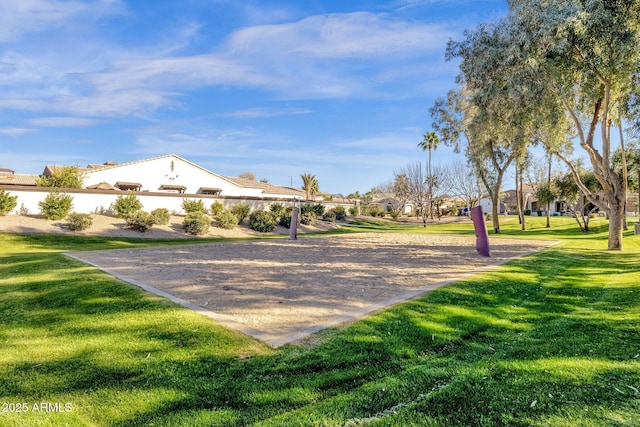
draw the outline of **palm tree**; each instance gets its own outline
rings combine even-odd
[[[423,139],[417,146],[423,150],[429,152],[427,168],[428,168],[427,173],[428,193],[429,203],[429,208],[431,219],[433,219],[433,210],[432,212],[433,197],[434,177],[433,177],[431,164],[432,156],[432,151],[434,151],[439,143],[440,142],[437,133],[432,131],[424,134]]]
[[[315,176],[316,175],[306,174],[301,175],[303,183],[303,187],[302,187],[306,194],[306,200],[310,200],[312,195],[319,192],[319,185],[317,179]]]

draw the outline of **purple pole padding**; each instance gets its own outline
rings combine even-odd
[[[294,207],[292,211],[292,214],[290,228],[290,235],[289,239],[292,240],[296,240],[297,238],[297,224],[299,209],[298,207]]]
[[[490,250],[487,230],[484,216],[483,211],[481,206],[475,206],[471,211],[472,219],[474,226],[476,237],[476,249],[479,254],[483,256],[490,257]]]

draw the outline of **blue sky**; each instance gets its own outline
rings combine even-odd
[[[108,161],[126,162],[174,152],[219,174],[234,176],[247,171],[278,185],[301,185],[300,174],[316,174],[322,192],[337,193],[364,192],[391,178],[394,170],[427,156],[415,146],[432,126],[427,108],[454,86],[457,64],[444,62],[445,45],[450,38],[459,38],[463,30],[505,14],[506,6],[503,0],[125,0],[22,0],[0,2],[0,166],[22,173],[41,173],[46,164],[83,166]],[[455,154],[441,146],[433,155],[436,163],[449,163]]]

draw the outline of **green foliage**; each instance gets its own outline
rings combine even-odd
[[[278,224],[283,227],[290,229],[291,226],[292,216],[291,212],[285,212],[279,219]]]
[[[317,222],[317,217],[314,211],[308,211],[300,214],[300,220],[301,224],[306,225],[313,225]]]
[[[127,228],[138,231],[142,233],[145,232],[154,225],[154,217],[149,213],[140,210],[129,214],[125,219],[126,224]]]
[[[306,200],[310,200],[315,194],[319,192],[319,185],[317,179],[315,175],[307,174],[302,174],[301,178],[303,182],[303,186],[302,187],[305,192]]]
[[[357,206],[353,206],[349,208],[349,215],[354,216],[358,216],[359,214],[359,207]]]
[[[206,215],[207,209],[202,199],[195,200],[187,199],[183,199],[182,205],[182,209],[187,213],[197,212],[201,212]]]
[[[276,220],[280,219],[285,212],[285,208],[283,204],[281,203],[274,203],[269,206],[270,213],[271,212]]]
[[[17,202],[18,196],[11,196],[8,192],[3,189],[0,189],[0,215],[5,215],[13,210],[17,206]]]
[[[65,218],[71,211],[73,203],[73,198],[69,195],[53,191],[52,191],[41,201],[38,204],[45,219],[54,220],[59,220]]]
[[[341,221],[347,220],[346,219],[347,215],[346,210],[344,207],[340,206],[336,206],[336,207],[332,209],[335,213],[336,217],[336,220]]]
[[[216,221],[219,227],[225,229],[232,229],[238,225],[239,221],[235,214],[228,210],[224,210],[216,217]]]
[[[328,211],[324,213],[323,213],[322,217],[323,221],[331,222],[335,222],[336,220],[336,212],[332,209]]]
[[[211,205],[210,209],[211,215],[215,218],[216,218],[221,214],[224,209],[223,205],[220,201],[216,201]]]
[[[232,213],[236,216],[237,220],[237,224],[241,224],[242,222],[247,216],[249,214],[250,208],[246,203],[240,202],[231,208],[231,213]]]
[[[82,188],[83,182],[82,175],[77,166],[64,166],[62,167],[54,167],[52,174],[49,176],[42,176],[36,179],[36,185],[42,187],[65,188]]]
[[[154,226],[155,225],[166,225],[169,223],[170,219],[170,214],[167,208],[157,208],[150,212],[150,214],[153,219]]]
[[[82,231],[87,229],[91,227],[93,222],[93,217],[89,214],[71,212],[67,217],[67,228],[73,231]]]
[[[261,211],[255,211],[251,214],[249,218],[249,222],[250,228],[256,231],[261,232],[269,232],[273,231],[276,225],[276,221],[272,213],[263,210]]]
[[[143,206],[141,202],[137,196],[133,192],[129,192],[125,195],[119,195],[113,203],[111,207],[115,212],[117,217],[121,218],[125,218],[134,213],[135,212],[142,210]]]
[[[182,226],[186,233],[194,235],[201,235],[205,234],[209,231],[210,227],[210,219],[203,212],[199,211],[195,211],[187,214],[184,219]]]

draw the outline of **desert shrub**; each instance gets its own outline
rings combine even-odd
[[[138,231],[142,233],[145,232],[154,225],[154,217],[149,213],[139,210],[128,215],[125,219],[126,224],[127,228]]]
[[[68,215],[67,220],[67,226],[69,230],[76,231],[80,231],[88,229],[92,226],[93,218],[90,214],[72,212]]]
[[[391,210],[389,213],[389,214],[393,219],[397,219],[400,215],[400,212],[396,210]]]
[[[205,234],[209,231],[210,225],[210,219],[203,212],[199,211],[195,211],[187,214],[184,219],[182,226],[186,233],[194,235],[200,235]]]
[[[349,213],[351,216],[355,216],[359,215],[359,210],[358,206],[353,206],[349,208]]]
[[[237,219],[237,224],[241,224],[242,222],[247,216],[249,214],[250,208],[246,203],[241,202],[237,204],[231,208],[231,213],[235,215]]]
[[[211,215],[215,218],[216,218],[221,214],[224,209],[224,207],[222,203],[218,201],[216,201],[211,205],[210,209]]]
[[[322,215],[322,219],[325,221],[330,222],[335,222],[336,218],[336,214],[334,210],[333,209],[326,212]]]
[[[316,217],[320,217],[324,214],[325,210],[325,206],[319,203],[318,203],[312,206],[313,211],[316,215]]]
[[[300,214],[300,220],[301,224],[306,225],[312,225],[316,223],[317,219],[315,212],[304,212]]]
[[[332,211],[334,211],[336,218],[336,220],[341,221],[342,221],[346,220],[346,216],[347,216],[345,207],[340,206],[338,206],[332,209]]]
[[[157,225],[165,225],[169,223],[170,219],[170,214],[167,208],[157,208],[150,212],[151,217],[152,216],[154,224]]]
[[[115,211],[117,217],[121,218],[125,218],[134,213],[135,212],[142,210],[143,206],[141,202],[136,195],[130,192],[125,195],[119,195],[113,203],[111,207],[113,211]]]
[[[260,232],[269,232],[273,231],[276,225],[275,219],[272,213],[262,210],[260,211],[255,211],[250,215],[249,220],[249,225],[251,229]]]
[[[202,200],[197,200],[183,199],[182,205],[182,209],[187,213],[197,212],[201,212],[206,215],[207,209]]]
[[[19,209],[19,215],[23,216],[27,216],[29,215],[29,211],[27,207],[22,203]]]
[[[276,220],[282,217],[285,213],[285,208],[283,204],[279,203],[274,203],[269,206],[269,209],[271,213]]]
[[[39,206],[45,219],[54,220],[59,220],[64,218],[68,215],[72,208],[72,197],[68,195],[56,192],[50,192],[43,200],[38,203]]]
[[[279,225],[288,229],[291,227],[292,216],[291,212],[285,212],[279,219],[278,223]]]
[[[236,216],[232,212],[228,210],[224,210],[217,216],[216,221],[219,227],[225,229],[232,229],[238,224],[238,220]]]
[[[0,189],[0,215],[5,215],[13,210],[17,206],[17,202],[18,196],[11,196],[8,192],[3,189]]]

